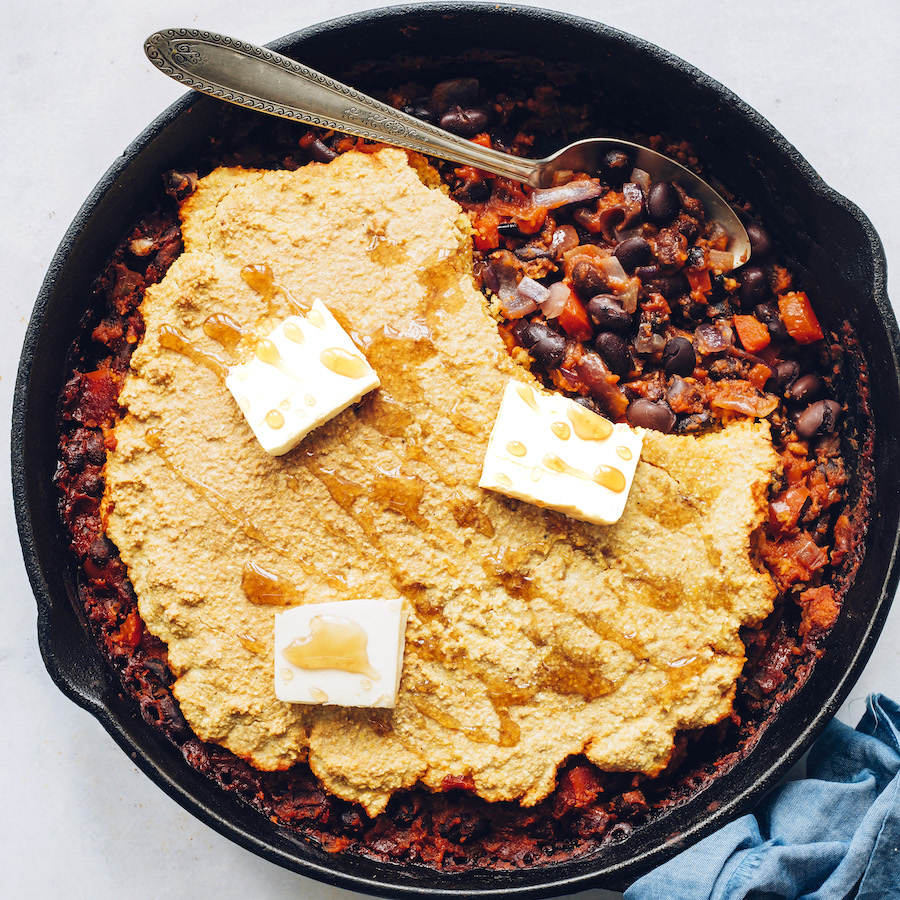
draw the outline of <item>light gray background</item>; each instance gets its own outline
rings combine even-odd
[[[19,554],[8,481],[4,479],[0,512],[4,618],[0,634],[0,700],[5,726],[0,748],[0,895],[11,898],[183,898],[353,898],[354,894],[297,876],[258,858],[215,833],[180,808],[141,774],[92,718],[60,695],[44,670],[36,643],[34,603]],[[2,320],[0,366],[1,419],[8,424],[18,355],[32,306],[52,254],[85,197],[108,166],[150,121],[183,91],[151,66],[143,56],[142,42],[151,32],[174,25],[206,28],[261,43],[322,20],[389,3],[342,0],[327,2],[219,0],[157,0],[141,4],[118,0],[29,0],[19,3],[3,0],[2,106],[0,200],[0,257]],[[900,266],[900,195],[897,174],[900,6],[895,0],[621,0],[614,2],[548,1],[540,4],[599,20],[657,43],[718,79],[766,116],[802,152],[827,182],[859,205],[879,229],[891,264]],[[855,724],[868,691],[881,691],[900,699],[900,607],[898,603],[867,668],[838,716]],[[3,459],[8,459],[8,425],[0,433]],[[900,301],[895,270],[892,295]],[[594,898],[620,896],[594,890]]]

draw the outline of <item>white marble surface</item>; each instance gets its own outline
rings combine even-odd
[[[0,820],[0,894],[17,898],[136,898],[180,897],[352,898],[352,893],[315,883],[259,859],[193,819],[144,777],[91,717],[61,696],[44,670],[36,643],[34,603],[19,554],[8,482],[1,493],[4,628],[0,629],[0,699],[6,722],[0,753],[4,795]],[[2,57],[3,115],[0,142],[5,171],[0,183],[2,306],[0,393],[4,421],[8,422],[18,355],[32,305],[53,252],[79,206],[106,168],[152,118],[183,92],[154,69],[142,54],[143,39],[154,30],[179,25],[207,28],[262,43],[312,23],[380,4],[356,0],[274,0],[250,5],[243,0],[157,0],[146,5],[102,0],[32,0],[4,6],[5,52]],[[857,203],[880,230],[892,266],[900,268],[900,196],[897,169],[900,6],[891,0],[708,0],[631,0],[615,3],[549,0],[540,4],[601,20],[664,46],[727,85],[774,123],[831,185]],[[900,607],[898,603],[869,664],[839,715],[854,723],[870,690],[900,697]],[[3,459],[8,459],[8,427],[3,427]],[[895,267],[892,295],[900,299]],[[594,897],[619,896],[595,890]]]

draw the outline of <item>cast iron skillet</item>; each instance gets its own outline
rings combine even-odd
[[[34,309],[20,363],[13,414],[12,473],[20,539],[38,606],[40,647],[49,672],[63,693],[95,715],[136,764],[169,795],[212,827],[261,856],[297,872],[352,889],[391,896],[488,896],[514,892],[537,897],[601,886],[620,888],[751,806],[804,751],[845,698],[872,651],[896,588],[900,471],[890,457],[900,441],[900,338],[886,293],[886,264],[879,238],[861,211],[825,185],[800,155],[768,122],[715,81],[655,46],[599,24],[544,10],[463,3],[415,3],[338,19],[282,38],[270,46],[369,91],[388,86],[384,79],[420,55],[438,76],[468,72],[440,66],[466,48],[566,60],[580,70],[572,89],[588,90],[604,113],[592,133],[610,133],[611,122],[625,133],[669,131],[694,143],[698,156],[738,194],[752,201],[814,293],[824,326],[837,331],[846,318],[858,338],[868,372],[870,403],[868,411],[855,388],[855,367],[848,386],[851,489],[861,491],[865,442],[870,439],[874,494],[863,562],[847,594],[839,620],[809,681],[780,711],[775,725],[734,769],[684,805],[596,855],[548,867],[508,872],[472,872],[457,876],[323,852],[255,812],[189,767],[171,744],[141,718],[135,703],[123,696],[117,676],[101,654],[84,621],[52,483],[57,451],[56,401],[65,377],[65,358],[90,294],[90,285],[128,228],[154,202],[162,172],[197,155],[219,126],[220,103],[204,96],[187,96],[162,113],[109,170],[82,207],[54,257]],[[477,51],[469,64],[486,72],[494,63],[477,61]]]

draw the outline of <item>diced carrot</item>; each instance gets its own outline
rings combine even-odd
[[[823,339],[824,335],[808,297],[805,292],[793,291],[778,297],[778,306],[781,317],[789,334],[800,344],[808,344]]]
[[[769,344],[771,339],[769,331],[765,325],[752,315],[733,315],[733,323],[744,349],[751,353],[755,353],[763,349]]]
[[[559,317],[559,324],[573,339],[581,342],[589,340],[593,334],[593,330],[586,309],[574,293],[570,291],[569,297]]]
[[[492,145],[490,135],[486,132],[481,132],[471,139],[472,142],[487,148],[491,148]]]

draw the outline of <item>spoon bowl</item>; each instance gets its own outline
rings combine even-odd
[[[261,112],[416,151],[476,168],[539,188],[553,185],[558,172],[600,172],[603,158],[611,150],[625,151],[634,166],[647,172],[654,182],[673,181],[702,202],[709,217],[717,221],[728,237],[734,268],[749,261],[751,249],[747,232],[734,210],[708,183],[676,161],[649,148],[614,138],[602,137],[579,140],[540,160],[513,156],[473,142],[393,108],[274,51],[215,33],[181,28],[153,33],[145,43],[145,55],[165,74],[195,90]]]

